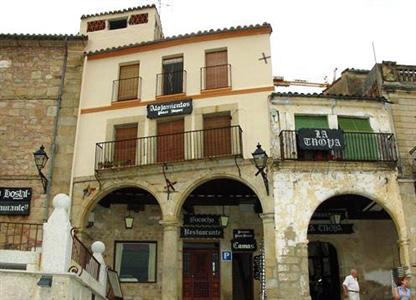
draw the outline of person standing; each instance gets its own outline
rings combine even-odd
[[[411,296],[411,291],[409,287],[409,277],[407,276],[403,277],[402,276],[399,280],[400,284],[398,287],[393,288],[393,299],[396,300],[412,300],[414,299],[412,295]]]
[[[344,294],[344,298],[346,298],[350,300],[360,300],[359,291],[358,274],[357,270],[353,269],[352,268],[350,275],[346,276],[344,281],[342,285],[343,286]]]

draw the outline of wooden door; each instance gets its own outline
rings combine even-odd
[[[135,64],[133,65],[121,66],[119,74],[118,95],[118,101],[125,100],[138,99],[139,71],[139,64]]]
[[[183,300],[220,300],[220,281],[219,258],[218,249],[184,249],[183,256]]]
[[[223,51],[212,52],[206,53],[206,66],[205,89],[211,89],[228,87],[228,75],[227,54],[227,50]]]
[[[204,131],[204,157],[210,157],[231,155],[231,116],[227,115],[221,116],[205,116],[203,121]]]
[[[252,253],[233,252],[232,262],[232,266],[233,288],[233,300],[254,300],[253,283],[253,266]]]
[[[158,122],[157,127],[157,162],[165,162],[180,161],[184,160],[184,119],[177,120],[166,122]]]
[[[120,127],[116,127],[115,130],[114,156],[114,166],[124,166],[135,165],[136,161],[136,155],[137,133],[138,128],[136,123],[131,125]]]

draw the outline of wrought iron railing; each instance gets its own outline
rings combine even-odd
[[[242,155],[242,131],[239,125],[227,127],[192,131],[188,131],[180,133],[161,135],[132,139],[97,143],[95,155],[95,169],[100,170],[104,169],[126,167],[147,165],[159,163],[172,162],[210,158]]]
[[[205,67],[201,67],[201,90],[205,90],[223,88],[231,87],[231,64],[224,64],[222,65],[211,66]]]
[[[141,77],[132,77],[134,78],[129,78],[117,80],[114,80],[113,83],[112,102],[120,101],[138,99],[142,98],[141,97],[141,89],[142,81]]]
[[[157,74],[156,83],[156,96],[161,96],[177,94],[186,93],[186,73],[185,69],[180,71],[172,72],[168,72]]]
[[[0,249],[7,250],[34,251],[35,251],[42,246],[43,232],[43,224],[25,223],[0,222]]]
[[[76,267],[72,266],[69,271],[81,274],[83,269],[84,270],[92,276],[92,277],[98,281],[100,269],[101,265],[93,255],[86,245],[76,236],[74,228],[71,233],[73,242],[72,247],[72,254],[71,256],[72,260],[76,262],[82,269],[78,271]]]
[[[344,132],[343,135],[345,143],[345,147],[341,150],[319,151],[312,151],[302,150],[298,147],[297,132],[292,130],[283,130],[280,134],[280,140],[281,160],[290,160],[327,161],[331,160],[340,161],[358,161],[391,162],[397,161],[397,153],[396,151],[394,135],[390,133],[372,133],[350,132]]]

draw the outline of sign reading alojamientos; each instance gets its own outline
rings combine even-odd
[[[147,116],[150,120],[155,118],[171,116],[187,114],[191,114],[193,109],[192,103],[192,99],[185,99],[185,100],[170,102],[158,104],[151,104],[147,105]]]
[[[332,129],[316,129],[302,128],[298,130],[298,146],[303,150],[342,150],[344,147],[344,138],[342,130]]]
[[[30,202],[32,195],[32,188],[18,188],[0,187],[0,215],[30,215]]]

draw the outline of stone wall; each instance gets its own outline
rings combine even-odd
[[[0,144],[0,154],[2,165],[0,172],[0,187],[32,187],[31,213],[30,217],[12,217],[0,216],[0,220],[40,222],[46,218],[45,211],[46,203],[51,195],[61,192],[68,193],[70,180],[74,142],[78,110],[82,70],[84,42],[80,41],[69,41],[67,63],[61,104],[58,108],[59,103],[60,89],[65,57],[65,45],[63,40],[45,40],[36,38],[29,40],[14,38],[0,40],[0,140],[5,141]],[[43,172],[48,177],[53,176],[49,195],[44,195],[42,187],[33,158],[33,154],[41,145],[45,145],[45,150],[50,158]],[[56,142],[53,137],[55,133],[54,128],[58,117],[58,125]]]

